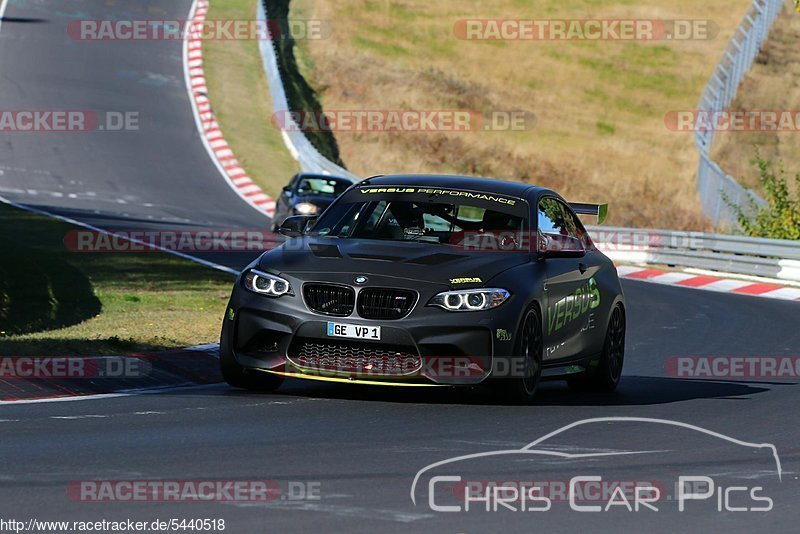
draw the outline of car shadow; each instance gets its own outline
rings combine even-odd
[[[591,393],[573,392],[563,381],[546,382],[541,385],[533,406],[626,406],[663,404],[700,399],[748,400],[749,396],[771,390],[770,386],[782,386],[794,384],[789,382],[773,383],[693,380],[661,377],[625,376],[617,391],[613,393]],[[506,405],[504,401],[496,396],[488,388],[480,387],[462,389],[445,387],[436,388],[386,387],[351,384],[333,384],[289,379],[278,391],[279,395],[324,399],[403,403],[484,405]]]

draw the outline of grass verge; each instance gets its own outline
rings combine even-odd
[[[99,355],[161,350],[217,341],[221,322],[232,283],[232,276],[165,253],[71,253],[64,244],[64,238],[75,226],[0,203],[0,351],[0,355]]]
[[[269,91],[263,69],[257,40],[222,40],[206,40],[203,45],[204,70],[207,81],[209,97],[224,136],[239,161],[253,180],[274,197],[299,168],[286,148],[279,130],[273,124],[273,112]],[[208,19],[231,20],[255,20],[257,0],[213,0],[210,5]]]

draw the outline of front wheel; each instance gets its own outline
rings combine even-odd
[[[589,371],[584,375],[568,379],[569,386],[579,391],[598,391],[613,392],[617,387],[621,377],[624,360],[624,356],[626,325],[625,315],[621,305],[617,305],[612,312],[599,364],[593,371]]]
[[[231,386],[238,388],[262,392],[271,392],[277,390],[283,382],[282,376],[251,370],[247,370],[236,362],[234,356],[223,349],[220,353],[220,370],[224,380]]]
[[[533,400],[541,378],[543,345],[542,326],[538,310],[534,307],[527,311],[518,335],[519,342],[517,353],[521,361],[521,376],[513,376],[509,378],[498,378],[495,383],[495,392],[513,404],[530,404]],[[518,369],[514,365],[514,370]]]

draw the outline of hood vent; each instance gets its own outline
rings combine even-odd
[[[402,261],[403,257],[398,256],[384,255],[373,254],[357,253],[352,253],[348,255],[353,259],[358,259],[378,261],[386,261],[393,262]]]
[[[437,253],[408,260],[406,263],[418,264],[431,266],[435,265],[439,265],[453,261],[462,260],[467,256],[453,254],[441,253]]]
[[[329,245],[309,244],[309,249],[313,252],[315,256],[323,258],[341,258],[342,256],[337,246],[335,245]]]

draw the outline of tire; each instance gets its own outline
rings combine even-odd
[[[541,378],[542,368],[543,340],[542,325],[539,312],[536,307],[532,307],[526,312],[517,335],[519,342],[516,352],[523,359],[524,365],[523,377],[499,378],[494,383],[495,393],[508,402],[514,404],[531,404],[534,398]]]
[[[237,363],[232,355],[221,350],[220,357],[220,370],[224,380],[232,387],[253,391],[266,392],[271,392],[277,390],[283,382],[283,377],[281,376],[259,371],[248,371]]]
[[[569,387],[579,391],[592,391],[613,392],[617,387],[621,378],[624,361],[625,334],[626,328],[625,314],[621,305],[617,305],[612,312],[599,364],[596,369],[578,377],[568,379]]]

